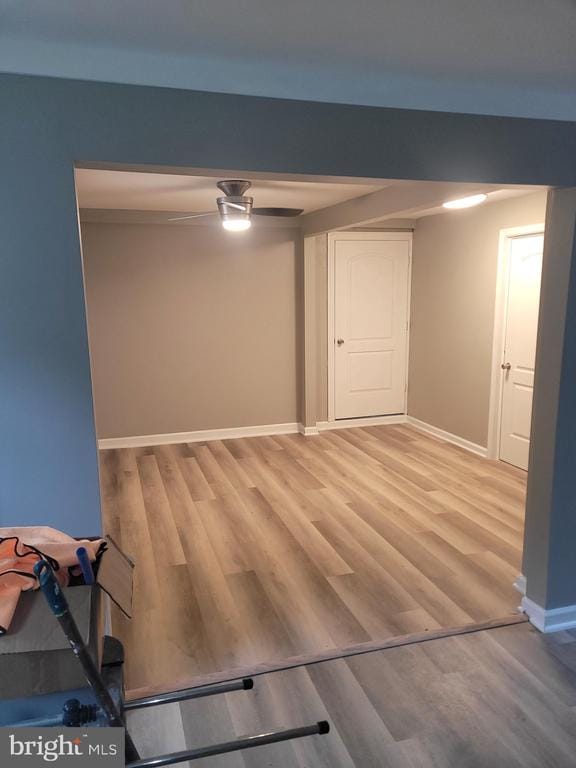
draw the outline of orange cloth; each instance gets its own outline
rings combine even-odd
[[[62,587],[68,585],[71,576],[81,573],[76,554],[79,545],[85,547],[92,562],[106,546],[104,540],[89,541],[85,540],[79,541],[53,528],[40,526],[34,527],[0,528],[0,634],[7,632],[16,609],[21,592],[38,588],[38,583],[33,570],[35,563],[45,558],[51,565]]]

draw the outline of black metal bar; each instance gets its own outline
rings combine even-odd
[[[46,561],[42,560],[37,563],[34,569],[39,580],[42,591],[52,611],[59,623],[74,653],[81,664],[85,677],[93,690],[110,726],[123,727],[124,723],[120,713],[108,690],[103,682],[99,671],[87,647],[68,606],[67,600],[55,577],[51,567]]]
[[[328,721],[321,721],[316,724],[282,731],[270,732],[239,739],[229,742],[188,750],[181,751],[128,763],[126,768],[156,768],[181,762],[199,759],[220,754],[232,752],[309,736],[329,733],[330,727]]]
[[[58,621],[70,645],[72,650],[82,666],[84,674],[104,714],[109,725],[115,727],[125,727],[124,721],[89,651],[70,611],[65,595],[56,579],[49,563],[45,560],[40,560],[34,567],[34,571],[39,581],[40,586],[52,612]],[[127,761],[139,760],[139,754],[128,732],[126,732],[125,744]]]
[[[254,684],[252,678],[246,678],[241,680],[187,689],[133,700],[125,702],[123,708],[125,712],[143,708],[193,699],[201,698],[219,694],[241,690],[249,690],[253,688]]]

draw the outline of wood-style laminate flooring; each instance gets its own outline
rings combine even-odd
[[[573,768],[576,764],[576,634],[541,635],[527,623],[458,637],[450,637],[258,676],[253,691],[234,693],[130,713],[127,725],[144,756],[226,741],[251,733],[310,724],[326,718],[333,728],[329,734],[202,760],[206,768]]]
[[[304,659],[413,632],[431,631],[515,614],[520,597],[511,585],[520,568],[526,473],[502,463],[484,459],[404,425],[337,430],[310,437],[297,435],[251,438],[100,452],[105,529],[136,562],[133,618],[130,622],[114,609],[112,631],[126,645],[126,687],[132,692],[182,687],[215,675],[234,676],[262,664],[277,665],[287,659]]]

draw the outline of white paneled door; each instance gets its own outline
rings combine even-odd
[[[409,273],[411,240],[409,235],[399,234],[399,239],[372,239],[367,232],[361,239],[334,239],[334,418],[340,419],[405,413],[406,393]]]
[[[543,246],[543,234],[512,237],[510,245],[508,290],[506,309],[504,353],[502,365],[503,373],[500,438],[500,459],[523,469],[527,469],[528,461],[538,317]]]

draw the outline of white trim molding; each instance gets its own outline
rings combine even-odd
[[[487,448],[467,440],[457,435],[450,433],[432,425],[410,416],[408,416],[407,421],[410,425],[441,440],[454,444],[484,458],[487,458]]]
[[[513,583],[514,588],[522,595],[525,596],[526,594],[527,585],[526,576],[523,574],[519,574],[516,578]]]
[[[266,425],[229,428],[172,433],[98,439],[98,446],[100,450],[113,449],[143,447],[161,445],[198,442],[247,437],[269,436],[287,434],[294,434],[299,432],[302,426],[297,423],[283,423]]]
[[[301,435],[307,436],[318,435],[319,433],[318,425],[310,426],[306,426],[300,423],[298,430]]]
[[[407,418],[404,414],[396,415],[342,420],[331,422],[320,422],[313,426],[305,426],[300,423],[289,423],[229,428],[172,433],[106,438],[98,439],[98,449],[103,450],[156,446],[248,437],[257,437],[299,433],[305,436],[314,436],[323,431],[357,427],[386,425],[406,423]]]
[[[528,617],[531,623],[539,630],[544,633],[549,633],[572,629],[576,628],[576,605],[573,605],[560,608],[546,610],[527,597],[522,598],[521,608]]]
[[[98,439],[98,446],[100,450],[144,447],[160,445],[177,444],[249,437],[257,437],[299,433],[305,436],[314,436],[326,431],[373,426],[382,426],[408,423],[418,429],[440,439],[460,446],[480,456],[486,456],[486,448],[478,445],[426,423],[404,414],[364,417],[319,422],[312,426],[305,426],[301,423],[286,423],[182,432],[108,438]]]
[[[361,417],[349,419],[343,419],[331,421],[318,422],[316,426],[317,432],[336,430],[350,428],[359,428],[367,426],[376,426],[402,424],[407,422],[407,416],[404,414],[390,415],[372,417]]]

